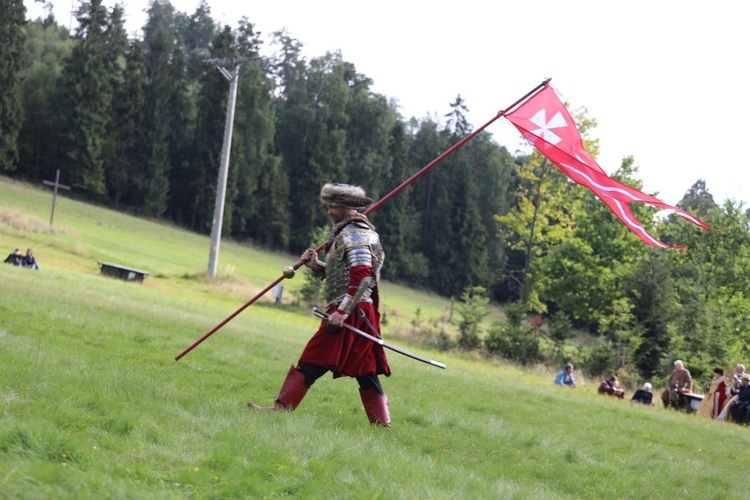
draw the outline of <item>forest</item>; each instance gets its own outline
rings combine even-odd
[[[0,174],[35,184],[52,179],[59,168],[62,183],[72,187],[66,196],[207,234],[211,231],[230,84],[216,64],[239,68],[237,93],[222,237],[294,254],[312,245],[327,221],[318,197],[321,184],[334,181],[360,185],[377,201],[474,130],[466,118],[467,104],[458,94],[441,117],[403,117],[393,100],[372,91],[373,81],[335,51],[311,59],[302,55],[303,43],[282,30],[270,34],[272,51],[261,50],[265,39],[246,16],[234,28],[217,23],[205,1],[192,13],[179,12],[166,0],[153,0],[140,37],[127,36],[122,6],[105,7],[100,0],[82,1],[72,33],[53,18],[27,20],[22,0],[0,0]],[[472,307],[490,300],[508,307],[508,322],[480,332],[470,320],[461,327],[460,347],[477,348],[523,363],[562,362],[575,355],[594,376],[623,369],[646,378],[668,375],[674,359],[682,358],[695,377],[710,377],[711,369],[750,361],[750,211],[739,200],[716,201],[699,178],[678,204],[716,228],[708,232],[638,203],[631,209],[664,243],[685,245],[681,250],[646,247],[589,191],[573,183],[539,153],[515,156],[483,131],[372,215],[387,251],[384,279],[462,299],[466,319],[472,317]],[[597,157],[596,120],[583,108],[572,111],[589,153]],[[611,177],[640,189],[636,159],[627,156]],[[570,342],[578,330],[590,333],[595,343],[571,353]]]

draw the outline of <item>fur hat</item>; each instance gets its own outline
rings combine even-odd
[[[322,187],[320,196],[322,204],[328,207],[343,207],[355,209],[363,209],[368,207],[373,204],[373,200],[367,197],[365,192],[361,187],[337,183],[327,183]]]

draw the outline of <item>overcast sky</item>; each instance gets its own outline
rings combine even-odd
[[[674,205],[698,179],[704,179],[715,200],[750,200],[750,161],[744,149],[750,121],[750,103],[742,96],[750,39],[742,1],[642,0],[619,2],[571,0],[437,1],[381,0],[373,3],[336,0],[207,0],[215,20],[233,26],[245,15],[267,43],[269,33],[284,28],[304,45],[304,56],[313,57],[337,50],[362,73],[374,81],[373,90],[398,101],[402,115],[440,118],[451,110],[449,105],[460,93],[469,109],[468,119],[476,129],[546,78],[573,110],[584,106],[599,126],[590,134],[600,140],[599,164],[610,173],[618,168],[624,156],[633,155],[648,193],[658,192],[661,200]],[[521,135],[502,118],[486,129],[513,153],[524,144]],[[138,34],[146,19],[147,0],[125,0],[127,31]],[[68,0],[54,7],[57,21],[68,26],[72,3]],[[176,9],[192,15],[199,0],[172,0]],[[26,0],[29,17],[39,16],[42,8]]]

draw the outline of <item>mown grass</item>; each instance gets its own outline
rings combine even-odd
[[[245,408],[247,399],[270,405],[290,364],[294,363],[317,322],[307,311],[261,299],[178,362],[173,357],[279,275],[295,258],[228,242],[222,244],[219,281],[204,280],[209,238],[59,198],[54,231],[39,229],[47,219],[51,194],[3,179],[0,183],[0,214],[17,214],[12,225],[0,216],[0,248],[33,247],[43,269],[39,272],[3,265],[0,273],[0,498],[555,498],[742,498],[750,496],[750,487],[740,469],[750,434],[738,426],[596,396],[594,387],[583,386],[573,391],[552,386],[548,373],[525,371],[501,363],[403,346],[449,365],[443,371],[391,353],[393,376],[382,381],[391,401],[393,429],[369,427],[353,380],[321,378],[295,413],[255,414]],[[385,337],[410,321],[418,307],[423,318],[446,315],[449,301],[388,284],[383,294],[398,320],[385,326]],[[115,261],[153,272],[142,285],[99,276],[96,260]],[[300,282],[285,281],[292,292]]]

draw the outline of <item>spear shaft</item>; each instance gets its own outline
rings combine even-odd
[[[548,78],[511,105],[500,111],[491,119],[483,125],[470,133],[407,179],[401,184],[376,202],[363,212],[367,216],[392,198],[466,143],[480,133],[490,125],[549,84],[550,79]],[[299,259],[294,265],[285,267],[281,276],[241,306],[226,318],[178,354],[174,359],[177,361],[209,337],[244,310],[255,302],[266,293],[285,278],[292,278],[296,270],[304,264]],[[316,248],[316,252],[320,252],[326,244],[323,243]]]

